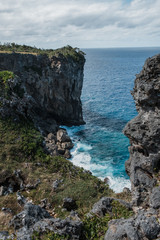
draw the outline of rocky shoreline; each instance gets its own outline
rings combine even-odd
[[[147,60],[141,73],[136,76],[134,89],[132,93],[137,107],[138,115],[125,126],[124,133],[130,140],[130,157],[126,164],[126,170],[130,177],[132,198],[129,202],[130,192],[126,190],[120,194],[115,195],[108,185],[94,177],[83,169],[76,167],[68,161],[58,156],[70,157],[70,150],[73,144],[65,129],[59,128],[59,124],[83,124],[82,109],[80,98],[83,80],[83,71],[84,61],[76,62],[70,58],[66,59],[61,55],[50,59],[46,56],[25,55],[13,53],[14,54],[0,54],[0,71],[13,71],[14,77],[5,82],[1,83],[0,94],[0,111],[2,118],[0,124],[4,147],[4,152],[0,154],[1,159],[0,198],[1,209],[0,214],[1,226],[9,225],[4,231],[0,231],[0,240],[13,239],[21,240],[56,239],[87,240],[88,239],[103,240],[160,240],[160,162],[159,158],[160,148],[159,128],[160,120],[160,54]],[[23,130],[22,115],[25,120],[30,119],[42,134],[42,138],[30,123]],[[12,123],[5,120],[12,116],[13,127],[9,128]],[[10,133],[14,133],[13,137],[9,140]],[[5,132],[9,131],[5,141]],[[22,155],[18,155],[20,149]],[[23,144],[25,140],[27,145]]]

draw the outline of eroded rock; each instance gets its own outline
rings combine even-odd
[[[128,219],[125,219],[113,220],[109,222],[109,229],[106,234],[104,239],[107,240],[124,240],[128,239],[133,240],[152,240],[157,238],[160,232],[160,226],[158,220],[155,216],[151,216],[151,215],[156,213],[153,213],[144,211],[140,211],[137,217],[132,217]]]
[[[130,153],[130,157],[126,164],[126,170],[130,177],[132,189],[133,204],[137,205],[148,204],[149,196],[157,182],[154,172],[160,169],[160,165],[159,161],[160,157],[160,140],[159,136],[160,130],[160,68],[160,55],[156,55],[146,61],[144,66],[141,72],[136,77],[134,89],[132,93],[135,101],[138,112],[138,116],[137,116],[127,124],[124,130],[125,135],[130,139],[130,143],[131,145],[129,149]]]
[[[35,232],[48,233],[49,231],[57,233],[60,235],[69,235],[71,240],[79,240],[81,235],[82,227],[82,222],[80,221],[74,221],[70,219],[63,219],[65,220],[58,219],[51,217],[49,213],[44,209],[39,206],[31,204],[32,203],[28,203],[24,205],[24,210],[20,213],[15,216],[14,217],[11,221],[10,225],[14,226],[14,228],[16,231],[17,240],[28,239],[26,240],[31,240],[32,238],[32,234]]]

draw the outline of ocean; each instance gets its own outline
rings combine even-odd
[[[123,129],[127,122],[134,118],[137,114],[134,102],[130,92],[133,88],[134,84],[135,75],[140,72],[146,59],[156,54],[160,53],[160,48],[115,48],[111,49],[82,49],[86,54],[86,60],[84,72],[84,80],[82,94],[81,98],[83,107],[83,114],[86,124],[82,126],[65,127],[74,143],[74,147],[71,152],[73,157],[70,160],[76,165],[82,167],[101,179],[108,178],[110,187],[116,192],[121,192],[125,186],[126,187],[130,188],[130,182],[125,170],[125,161],[129,158],[129,154],[128,150],[129,142],[128,138],[124,136]]]

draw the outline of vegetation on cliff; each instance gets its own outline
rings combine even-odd
[[[69,197],[75,200],[77,205],[77,211],[81,219],[84,223],[84,235],[86,239],[100,239],[100,236],[103,236],[107,227],[107,222],[112,219],[126,216],[126,214],[124,207],[120,208],[114,206],[114,213],[110,215],[107,214],[103,219],[97,216],[90,218],[85,217],[86,213],[88,213],[95,202],[97,202],[102,196],[114,196],[114,194],[105,183],[90,174],[83,169],[75,166],[69,161],[61,157],[52,157],[46,154],[43,148],[43,139],[38,130],[36,130],[32,122],[21,119],[18,123],[12,119],[4,119],[0,118],[0,133],[1,137],[0,146],[0,180],[1,184],[5,184],[5,179],[10,179],[15,170],[21,172],[21,176],[25,185],[36,185],[36,181],[40,181],[37,187],[28,189],[24,188],[21,192],[24,196],[35,204],[41,204],[42,199],[47,198],[48,205],[47,206],[47,211],[54,217],[64,217],[68,216],[69,212],[63,209],[63,200],[65,197]],[[18,203],[16,199],[16,192],[21,189],[18,184],[13,191],[13,193],[0,196],[0,209],[4,208],[11,209],[11,214],[6,218],[2,213],[0,216],[0,231],[4,230],[8,230],[12,231],[12,227],[11,229],[7,227],[9,222],[13,215],[18,213],[22,208]],[[57,189],[53,190],[53,182],[57,180],[57,179],[61,181]],[[54,234],[49,233],[47,239],[53,239]],[[42,239],[37,236],[33,239]],[[130,211],[127,215],[130,216]],[[56,239],[63,239],[62,237]]]
[[[84,61],[84,57],[85,53],[78,48],[73,48],[70,46],[69,45],[55,50],[53,49],[43,49],[35,47],[35,46],[33,47],[25,45],[21,45],[14,43],[3,43],[5,44],[0,44],[0,53],[7,52],[5,53],[9,53],[16,52],[14,53],[32,54],[38,55],[42,54],[46,54],[50,57],[54,56],[58,56],[60,54],[64,56],[66,58],[71,58],[76,61],[78,62],[80,61]]]

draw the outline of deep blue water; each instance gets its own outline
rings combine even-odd
[[[83,114],[86,125],[78,127],[72,127],[67,129],[73,140],[75,146],[72,152],[72,157],[71,161],[75,164],[89,170],[95,175],[103,179],[108,176],[110,182],[110,186],[117,192],[121,192],[124,186],[129,187],[130,185],[129,179],[125,171],[124,163],[129,157],[128,148],[129,144],[129,140],[124,136],[122,131],[126,123],[130,120],[137,114],[133,100],[130,92],[133,88],[134,84],[135,74],[139,73],[146,59],[160,52],[160,48],[123,48],[119,49],[84,49],[86,56],[86,60],[84,74],[84,81],[82,94]]]

